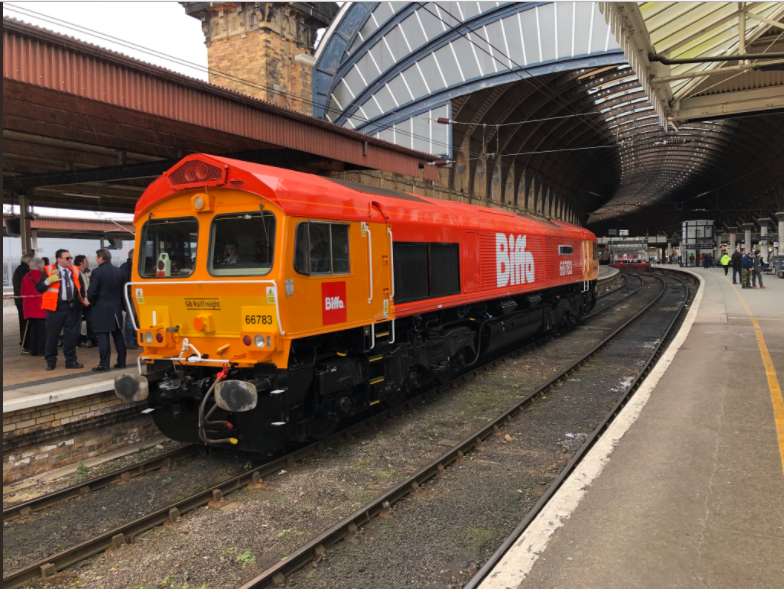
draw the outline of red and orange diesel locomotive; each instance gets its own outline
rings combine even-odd
[[[134,223],[137,227],[135,269],[126,296],[136,311],[141,354],[138,373],[122,374],[115,379],[116,394],[124,400],[148,400],[157,426],[172,439],[265,452],[280,450],[291,440],[318,439],[333,432],[342,419],[358,414],[376,403],[394,404],[426,386],[449,381],[478,362],[526,342],[537,335],[577,321],[595,306],[598,259],[595,235],[567,223],[373,187],[198,153],[187,157],[151,185],[137,204]]]

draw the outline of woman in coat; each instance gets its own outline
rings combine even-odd
[[[32,356],[45,356],[46,328],[46,311],[41,308],[42,296],[35,288],[43,273],[44,261],[40,258],[35,258],[30,261],[30,270],[21,280],[21,293],[23,304],[23,312],[26,323],[28,347]]]

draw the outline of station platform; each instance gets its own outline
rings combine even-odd
[[[596,588],[674,587],[751,588],[784,587],[784,401],[780,387],[784,373],[784,280],[765,276],[766,289],[743,290],[726,279],[722,269],[688,269],[702,279],[702,285],[678,335],[629,403],[541,513],[514,544],[480,586],[484,589],[587,587]]]
[[[13,304],[3,307],[3,413],[48,403],[54,400],[90,395],[103,390],[111,391],[114,375],[111,371],[107,373],[94,373],[90,370],[99,363],[98,347],[87,348],[82,346],[77,349],[78,360],[85,368],[78,370],[66,370],[64,358],[60,348],[57,368],[53,371],[45,371],[46,363],[43,357],[35,357],[22,353],[19,345],[20,337],[17,311]],[[128,351],[127,364],[132,365],[136,363],[140,350]],[[67,390],[66,396],[51,397]],[[113,348],[112,363],[116,362],[116,355]],[[108,388],[103,386],[98,383],[108,383]]]
[[[608,265],[599,265],[599,274],[598,281],[603,282],[612,279],[617,276],[620,272],[618,268],[615,268]]]
[[[44,358],[21,353],[17,310],[12,303],[3,308],[3,485],[136,444],[160,435],[149,416],[142,414],[145,403],[124,403],[114,395],[113,379],[119,371],[94,373],[90,370],[99,363],[97,347],[77,349],[78,360],[85,368],[78,370],[66,370],[61,348],[56,370],[47,372]],[[140,351],[128,351],[127,364],[133,371]],[[117,361],[114,349],[111,362]]]

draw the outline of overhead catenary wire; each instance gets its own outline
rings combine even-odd
[[[207,66],[203,66],[185,59],[170,55],[157,50],[79,25],[26,8],[9,3],[4,3],[4,8],[28,17],[36,19],[80,33],[139,52],[205,73],[243,84],[249,87],[266,91],[284,97],[288,100],[297,102],[312,106],[321,106],[320,104],[302,97],[294,96],[273,87],[262,84]],[[451,144],[396,128],[395,132],[406,137],[417,139],[444,147],[449,148]],[[357,116],[352,118],[360,120],[371,124],[373,120]],[[327,108],[332,114],[339,114],[343,112]]]
[[[85,27],[78,28],[89,32],[95,36],[145,52],[150,55],[155,55],[164,59],[241,83],[250,87],[259,88],[278,95],[284,96],[289,100],[317,106],[317,102],[296,96],[291,96],[286,93],[267,86],[250,81],[215,69],[194,64],[183,59],[170,56],[129,42],[125,42],[104,34],[91,31]],[[506,154],[501,154],[498,146],[493,154],[479,154],[469,151],[470,159],[478,159],[484,155],[491,155],[499,158],[508,156],[531,155],[572,151],[584,151],[592,149],[622,148],[633,143],[620,141],[612,145],[606,145],[581,148],[570,148],[534,151],[524,151]],[[509,126],[528,123],[534,123],[571,118],[582,118],[587,124],[601,135],[607,137],[604,133],[594,125],[588,122],[588,118],[595,115],[608,114],[600,112],[590,112],[539,119],[532,119],[515,123],[503,123],[494,126]],[[396,127],[395,131],[398,135],[428,141],[432,141],[432,145],[437,145],[449,148],[451,144],[442,142],[436,139],[419,135]],[[552,97],[567,108],[573,109],[573,106],[558,95],[542,89],[547,85],[538,81],[535,90]],[[504,56],[503,52],[483,38],[478,32],[472,31],[477,37],[486,43],[499,55]],[[469,41],[500,63],[504,62],[478,45],[469,37]],[[36,17],[45,20],[50,17],[25,8],[24,10],[37,15]],[[447,25],[453,30],[457,29],[425,7],[425,9]],[[77,25],[60,20],[60,26],[72,25],[71,29],[76,30]],[[355,116],[351,116],[355,120],[360,120],[373,124],[371,119]],[[526,71],[525,72],[528,79],[535,80],[535,76]],[[331,113],[340,112],[327,106],[327,111]],[[500,147],[500,140],[499,133],[496,133],[496,142]],[[13,4],[5,4],[10,9],[16,8]],[[644,162],[639,162],[639,165],[648,170]],[[525,79],[519,72],[515,72],[518,77]],[[513,63],[512,58],[507,58],[509,62]],[[441,10],[449,14],[442,6]],[[521,67],[515,63],[515,67]],[[457,123],[461,124],[471,124],[469,123]],[[46,22],[53,22],[51,19]]]
[[[559,116],[550,117],[538,119],[530,119],[506,123],[486,123],[486,126],[496,127],[513,126],[530,123],[543,122],[562,119],[579,117],[584,116],[603,115],[607,113],[597,111],[595,112],[590,112]],[[452,124],[472,126],[477,123],[452,120],[441,117],[439,118],[429,118],[429,120],[435,121],[441,124]]]
[[[52,24],[85,34],[134,50],[203,72],[241,83],[257,89],[265,90],[313,106],[318,106],[315,102],[300,97],[290,96],[286,93],[269,86],[248,80],[222,71],[215,68],[200,65],[178,57],[104,33],[54,17],[37,12],[28,8],[6,3],[5,7],[10,10],[25,14]],[[469,152],[472,161],[486,156],[495,157],[503,157],[515,155],[530,155],[538,153],[556,153],[562,151],[575,151],[579,149],[563,149],[506,154]],[[437,145],[449,147],[449,145],[425,136],[417,135],[397,128],[395,133],[425,141],[431,141]],[[605,113],[595,112],[533,120],[524,122],[536,122],[602,114]],[[454,160],[440,160],[429,165],[448,163]],[[372,122],[372,120],[352,115],[355,119],[359,118],[365,122]],[[611,146],[600,146],[603,148],[618,147],[616,144]]]
[[[208,66],[204,66],[129,41],[54,17],[40,13],[28,8],[6,3],[5,7],[13,11],[40,19],[46,22],[101,39],[155,57],[194,69],[201,72],[211,74],[255,88],[283,96],[288,100],[292,100],[313,106],[323,106],[315,102],[296,96],[292,96],[271,86],[264,85]],[[409,132],[402,129],[395,128],[395,133],[408,137],[425,141],[448,148],[450,145],[434,139]],[[526,121],[524,122],[544,122],[544,121],[604,114],[600,112],[590,112]],[[498,147],[495,153],[486,153],[468,152],[471,160],[480,159],[484,157],[501,157]],[[555,153],[569,149],[532,152],[523,152],[502,155],[532,155],[538,153]],[[350,118],[372,123],[372,119],[368,119],[354,114]],[[477,36],[503,56],[503,53],[477,33]],[[453,26],[425,8],[429,12],[456,30]],[[541,83],[536,87],[535,91],[541,90],[545,85]],[[494,55],[479,47],[486,53],[501,63]],[[440,160],[438,164],[448,163],[454,160]],[[341,112],[327,107],[328,112]],[[500,149],[500,140],[497,135],[497,142]],[[508,60],[518,66],[512,59]],[[602,148],[617,147],[613,145]],[[536,78],[528,74],[530,79]],[[562,104],[565,102],[559,99]],[[508,123],[512,125],[517,123]]]
[[[505,69],[509,69],[522,80],[527,79],[519,72],[524,71],[528,78],[535,81],[536,77],[531,74],[524,68],[514,60],[486,39],[475,29],[470,32],[489,46],[493,51],[489,51],[474,41],[470,36],[441,17],[440,10],[442,10],[456,22],[462,22],[445,8],[437,5],[438,15],[427,7],[426,3],[421,2],[417,2],[418,5],[432,16],[436,18],[462,37],[503,66]],[[551,93],[547,93],[548,97],[558,101],[562,107],[572,110],[572,105],[564,100],[557,94]],[[599,128],[589,122],[585,119],[586,123],[595,131],[610,141],[614,141],[613,137],[609,137]],[[535,87],[535,91],[541,91],[545,86],[545,82],[541,82]],[[504,63],[500,58],[495,55],[496,53],[506,59],[508,63]],[[510,68],[508,64],[513,64],[516,69]]]

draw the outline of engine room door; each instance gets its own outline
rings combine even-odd
[[[369,274],[369,292],[368,303],[371,307],[374,321],[385,321],[391,318],[391,311],[393,291],[392,231],[389,222],[389,217],[382,204],[374,201],[370,208],[370,221],[366,224],[368,246]]]

